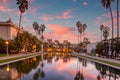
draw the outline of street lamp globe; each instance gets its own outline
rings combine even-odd
[[[8,41],[5,42],[7,46],[9,43]]]

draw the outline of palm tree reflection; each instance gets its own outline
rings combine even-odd
[[[76,75],[74,79],[75,80],[84,80],[84,78],[83,74],[80,70],[80,68],[81,58],[78,58],[77,65]]]
[[[40,67],[37,72],[35,72],[34,76],[33,74],[33,79],[36,80],[38,80],[39,78],[43,78],[41,79],[45,78],[45,74],[42,67],[42,70]]]
[[[99,72],[99,75],[97,76],[97,80],[105,79],[110,80],[116,80],[120,78],[120,70],[115,69],[111,67],[107,66],[97,63],[95,63],[96,68]]]
[[[40,68],[34,73],[33,78],[35,80],[39,80],[37,79],[41,78],[43,79],[45,76],[45,74],[43,70],[44,65],[43,58],[44,60],[44,55],[40,58],[42,58],[42,60],[40,64]]]
[[[101,80],[101,78],[99,74],[97,77],[97,80]]]

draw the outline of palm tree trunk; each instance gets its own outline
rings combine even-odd
[[[18,35],[18,40],[19,42],[19,37],[21,24],[22,13],[20,11],[20,17],[19,24]]]
[[[101,31],[101,42],[102,40],[102,29]]]
[[[80,32],[80,44],[81,42],[81,38],[82,40],[81,36],[82,34]]]
[[[113,26],[114,28],[113,20],[113,16],[111,8],[111,6],[109,7],[110,11],[111,18],[112,26],[112,40],[114,37],[114,29]]]
[[[85,34],[85,30],[83,33],[83,40],[84,42]]]
[[[117,44],[119,41],[119,0],[117,0]],[[116,47],[115,58],[116,56],[116,55],[118,52],[118,47]]]
[[[41,44],[41,48],[42,56],[44,56],[43,49],[43,31],[41,34],[41,39],[42,43]]]
[[[78,33],[78,45],[79,43],[79,31]]]
[[[117,0],[117,37],[119,41],[119,0]]]
[[[113,55],[113,44],[114,32],[114,27],[113,29],[114,25],[113,20],[113,16],[111,8],[111,6],[109,7],[110,11],[111,18],[112,26],[112,36],[111,49],[112,49],[111,52],[111,58]]]

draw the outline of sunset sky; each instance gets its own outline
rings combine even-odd
[[[22,19],[22,24],[23,28],[33,34],[35,34],[35,32],[32,27],[33,22],[37,22],[40,24],[45,24],[46,28],[46,31],[44,32],[46,39],[52,38],[54,40],[56,39],[60,41],[61,42],[63,42],[63,40],[67,40],[71,42],[72,43],[78,43],[78,34],[76,24],[77,21],[79,21],[83,24],[86,23],[87,25],[86,33],[86,37],[88,37],[91,42],[101,41],[100,40],[100,33],[99,26],[102,24],[106,25],[104,26],[109,26],[111,29],[111,22],[110,18],[109,10],[107,10],[101,5],[100,0],[28,0],[29,4],[29,7],[27,11],[23,14]],[[0,0],[0,21],[6,21],[10,18],[17,26],[19,22],[19,11],[17,3],[16,5],[16,0]],[[115,27],[114,25],[115,37],[116,35],[116,3],[115,1],[112,5],[112,7],[114,19]],[[111,35],[110,33],[110,37],[111,39]]]

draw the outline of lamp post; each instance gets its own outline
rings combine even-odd
[[[4,42],[6,43],[6,48],[7,56],[9,56],[8,49],[9,42],[8,41]]]

